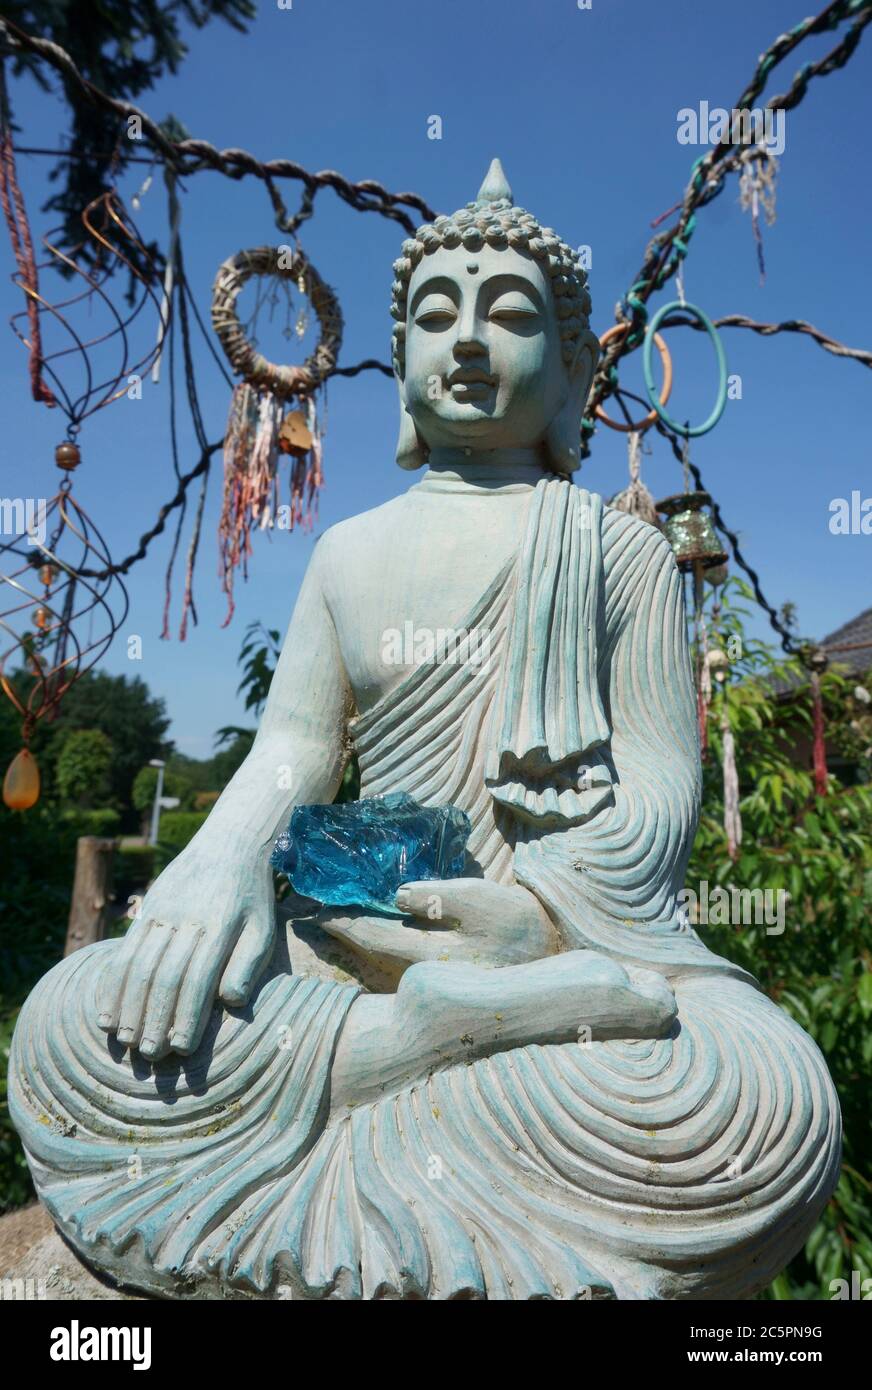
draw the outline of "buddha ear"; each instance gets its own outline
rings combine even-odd
[[[548,465],[555,472],[566,474],[575,471],[580,465],[580,443],[581,421],[599,354],[599,341],[589,329],[579,335],[572,361],[567,366],[569,385],[566,402],[548,426],[543,443]]]
[[[427,461],[427,449],[417,430],[415,423],[405,404],[402,380],[398,380],[400,403],[400,423],[398,440],[396,450],[396,462],[402,469],[415,470],[425,465]]]

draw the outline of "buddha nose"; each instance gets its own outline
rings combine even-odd
[[[455,357],[464,359],[484,355],[488,350],[483,323],[473,302],[463,306],[457,327],[457,336],[454,346]]]

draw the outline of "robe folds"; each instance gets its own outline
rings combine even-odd
[[[178,1297],[587,1299],[725,1299],[749,1297],[779,1272],[806,1238],[838,1179],[839,1108],[824,1061],[812,1040],[738,968],[710,953],[675,908],[699,814],[699,756],[680,576],[661,534],[564,480],[546,479],[535,488],[520,554],[495,579],[464,622],[489,634],[487,661],[425,663],[351,725],[365,797],[403,790],[429,805],[458,805],[471,817],[471,872],[529,888],[545,905],[567,949],[591,949],[662,974],[675,990],[680,1014],[669,1036],[658,1040],[528,1045],[455,1065],[335,1120],[328,1118],[331,1062],[357,987],[292,973],[282,943],[247,1009],[215,1009],[197,1054],[148,1063],[96,1027],[95,983],[112,941],[75,953],[42,979],[23,1008],[10,1053],[10,1104],[39,1193],[65,1235],[92,1265],[141,1288]]]

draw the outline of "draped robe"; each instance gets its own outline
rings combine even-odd
[[[662,973],[677,994],[678,1022],[664,1039],[528,1045],[452,1066],[333,1120],[328,1116],[332,1057],[357,987],[291,972],[283,941],[249,1008],[216,1009],[195,1055],[149,1063],[97,1029],[95,983],[111,942],[80,951],[48,973],[26,1003],[13,1038],[9,1100],[40,1196],[67,1237],[90,1263],[135,1286],[180,1297],[487,1298],[742,1298],[769,1282],[803,1243],[836,1181],[839,1157],[839,1105],[815,1043],[741,971],[708,951],[675,907],[699,813],[699,757],[680,577],[661,535],[565,481],[548,478],[534,490],[521,549],[483,594],[462,626],[489,633],[488,660],[423,664],[351,724],[365,797],[403,789],[429,805],[459,805],[473,822],[469,851],[476,873],[531,889],[556,924],[564,949],[590,949]]]

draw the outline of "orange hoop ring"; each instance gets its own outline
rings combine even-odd
[[[665,339],[659,334],[654,334],[654,342],[660,355],[663,372],[663,380],[659,399],[662,406],[666,404],[670,396],[673,382],[672,361]],[[644,431],[652,425],[658,417],[657,411],[652,409],[641,422],[628,424],[615,421],[608,416],[602,406],[598,405],[595,412],[597,418],[614,430],[627,433]],[[601,347],[605,348],[614,337],[619,335],[624,336],[629,331],[630,324],[620,323],[607,330],[600,340]]]

